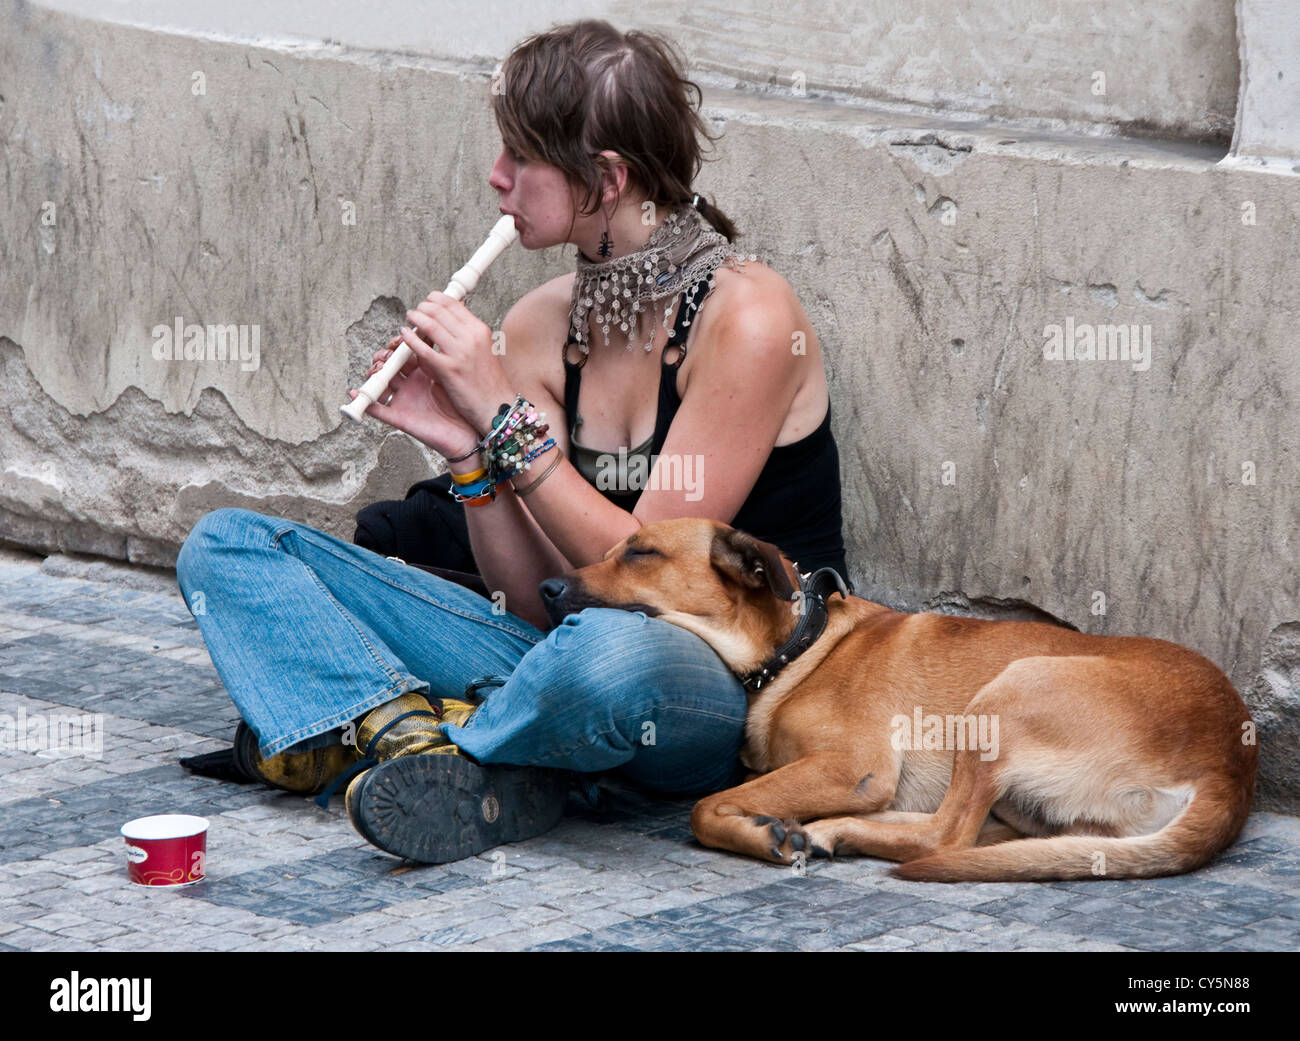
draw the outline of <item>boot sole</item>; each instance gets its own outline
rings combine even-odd
[[[459,755],[422,754],[395,758],[376,765],[359,778],[348,800],[348,813],[356,829],[372,844],[396,856],[422,863],[447,863],[472,856],[498,845],[524,840],[546,832],[562,818],[570,784],[562,772],[530,767],[494,765],[480,766]]]

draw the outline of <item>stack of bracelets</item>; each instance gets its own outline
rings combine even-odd
[[[554,438],[544,436],[550,427],[543,421],[545,416],[520,394],[513,404],[502,404],[489,432],[473,451],[448,462],[462,461],[482,451],[486,465],[470,473],[461,475],[453,474],[452,498],[466,506],[482,506],[495,500],[497,484],[530,469],[533,460],[557,446]],[[530,492],[552,473],[564,456],[558,450],[556,458],[542,475],[522,489],[515,488],[516,494],[521,496]]]

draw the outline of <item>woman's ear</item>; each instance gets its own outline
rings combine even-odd
[[[607,149],[597,154],[594,158],[603,171],[601,203],[614,203],[627,192],[629,181],[629,168],[623,157],[615,151]]]

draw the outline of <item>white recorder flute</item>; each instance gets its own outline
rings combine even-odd
[[[512,216],[504,214],[493,227],[484,243],[477,249],[466,265],[455,273],[444,294],[456,300],[462,300],[475,289],[482,274],[519,236]],[[367,408],[384,395],[391,381],[413,355],[411,348],[404,342],[399,344],[382,368],[368,379],[351,402],[340,407],[340,411],[356,422],[360,422]]]

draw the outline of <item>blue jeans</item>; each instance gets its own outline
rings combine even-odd
[[[448,579],[397,562],[302,524],[241,509],[219,509],[198,520],[177,559],[177,580],[227,690],[268,758],[296,745],[306,748],[331,740],[323,736],[405,692],[464,699],[467,685],[494,675],[505,682],[485,690],[486,700],[462,726],[443,725],[447,738],[477,762],[533,765],[593,773],[616,770],[654,791],[695,794],[719,790],[737,781],[747,702],[743,687],[712,649],[696,635],[643,613],[593,607],[569,615],[548,634]]]

